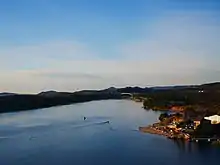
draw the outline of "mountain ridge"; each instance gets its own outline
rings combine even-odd
[[[139,87],[131,87],[119,88],[111,87],[106,89],[100,90],[86,90],[71,92],[46,91],[43,91],[37,94],[27,94],[5,93],[0,94],[0,113],[11,112],[26,110],[37,109],[42,108],[46,108],[54,106],[66,105],[68,104],[79,103],[96,100],[117,99],[122,99],[125,97],[129,97],[129,95],[122,95],[127,93],[136,94],[146,94],[169,93],[173,94],[174,93],[179,95],[185,92],[195,95],[198,99],[198,93],[202,91],[208,93],[210,99],[218,101],[218,99],[211,96],[214,91],[216,97],[219,96],[215,93],[220,93],[220,82],[216,82],[214,83],[205,84],[199,85],[180,86],[158,87],[147,87],[143,88]]]

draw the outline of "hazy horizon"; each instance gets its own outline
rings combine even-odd
[[[31,93],[36,93],[49,90],[64,91],[73,91],[87,89],[104,89],[112,86],[116,87],[137,86],[145,87],[152,86],[184,85],[201,84],[220,81],[220,1],[216,0],[202,1],[194,0],[188,2],[181,0],[159,0],[156,2],[153,0],[95,0],[91,1],[87,0],[40,0],[36,1],[26,0],[4,0],[0,2],[0,19],[2,23],[0,30],[0,92]]]

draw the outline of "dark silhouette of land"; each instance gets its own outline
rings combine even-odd
[[[18,111],[36,109],[41,108],[45,108],[54,106],[65,105],[76,103],[80,103],[85,102],[97,100],[116,99],[120,99],[122,98],[121,94],[117,92],[117,90],[114,90],[116,91],[106,89],[107,90],[93,91],[81,91],[72,93],[62,92],[50,91],[46,92],[42,92],[38,94],[35,95],[17,94],[0,95],[0,113],[7,112],[14,112]]]
[[[210,84],[182,86],[155,87],[148,88],[132,87],[120,88],[116,88],[112,87],[107,89],[101,90],[87,90],[75,92],[60,92],[52,91],[42,92],[38,94],[33,95],[9,93],[0,93],[0,113],[10,112],[14,112],[18,111],[45,108],[55,106],[71,104],[75,103],[79,103],[96,100],[119,99],[127,98],[132,97],[127,94],[132,94],[133,97],[141,97],[148,98],[148,102],[145,102],[146,106],[155,106],[168,108],[170,104],[175,105],[175,104],[194,105],[202,105],[214,113],[220,112],[220,83],[210,83]]]

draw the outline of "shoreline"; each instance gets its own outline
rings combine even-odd
[[[167,132],[165,132],[159,129],[157,129],[152,125],[148,125],[150,126],[143,127],[139,127],[139,131],[143,133],[145,133],[157,135],[165,137],[169,139],[175,140],[179,140],[187,142],[192,142],[196,143],[201,142],[207,143],[207,142],[214,146],[218,146],[219,148],[220,144],[220,139],[204,138],[194,138],[196,139],[184,136],[184,134],[178,133],[177,135],[173,135]]]
[[[166,137],[170,139],[173,139],[174,137],[174,136],[166,132],[159,129],[156,129],[154,126],[150,125],[149,126],[143,127],[139,127],[139,131],[145,133],[153,134],[162,136]]]

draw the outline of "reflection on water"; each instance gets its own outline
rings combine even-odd
[[[6,165],[16,164],[21,165],[25,164],[38,165],[50,164],[57,165],[63,164],[68,165],[76,164],[79,165],[103,164],[110,165],[129,165],[162,164],[166,165],[174,164],[182,165],[188,164],[201,165],[206,164],[217,165],[220,152],[218,148],[207,146],[203,146],[192,143],[180,141],[173,141],[160,136],[141,133],[137,131],[139,126],[151,124],[156,121],[160,113],[142,109],[140,104],[129,101],[121,100],[117,101],[113,100],[107,101],[98,101],[80,104],[56,107],[46,109],[16,113],[4,114],[0,114],[0,160],[1,164]]]

